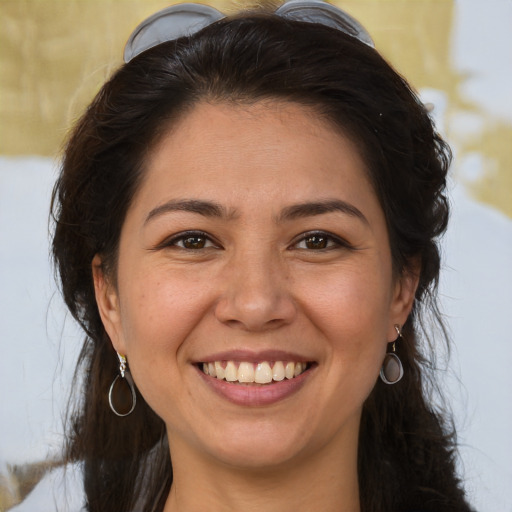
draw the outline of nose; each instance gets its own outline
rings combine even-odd
[[[292,322],[296,314],[296,306],[289,288],[290,279],[285,265],[280,261],[278,256],[269,254],[265,255],[254,253],[248,254],[239,254],[230,264],[226,271],[223,292],[215,307],[215,315],[219,321],[231,327],[249,331],[262,331],[274,329]]]

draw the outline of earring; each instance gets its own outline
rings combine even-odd
[[[396,348],[396,341],[402,337],[401,327],[398,325],[394,325],[395,329],[397,333],[397,337],[392,346],[392,352],[388,352],[385,357],[380,372],[380,377],[383,382],[390,385],[398,382],[402,379],[404,372],[401,360],[395,352]]]
[[[132,413],[136,405],[136,394],[134,384],[131,376],[126,367],[126,357],[118,353],[117,354],[119,361],[119,369],[120,375],[117,375],[110,386],[108,396],[109,405],[113,413],[120,417],[125,417]],[[118,391],[115,393],[117,398],[117,409],[114,405],[113,395],[115,386],[119,379]]]

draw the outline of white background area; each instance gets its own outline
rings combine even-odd
[[[461,472],[471,501],[479,512],[512,512],[512,220],[493,208],[476,202],[461,183],[451,182],[452,219],[443,247],[444,260],[440,289],[442,305],[454,344],[450,367],[445,374],[447,391],[456,415],[461,455]],[[0,474],[8,464],[39,461],[58,451],[62,441],[62,418],[81,335],[66,314],[55,286],[48,254],[48,214],[50,193],[56,174],[56,164],[49,159],[36,157],[12,158],[0,157],[0,414]],[[487,112],[512,122],[512,0],[460,0],[456,5],[456,23],[452,55],[458,70],[470,73],[464,84],[464,94]],[[23,509],[33,512],[55,510],[45,505],[45,498],[51,501],[42,484],[30,499],[32,504]],[[442,103],[442,92],[426,91],[435,101]],[[442,105],[436,105],[437,115],[442,116]],[[478,160],[466,165],[479,166]]]

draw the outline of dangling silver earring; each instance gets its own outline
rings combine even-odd
[[[136,405],[136,394],[134,384],[131,376],[126,367],[126,357],[118,353],[117,354],[119,361],[119,370],[120,374],[115,377],[109,389],[108,397],[109,405],[112,411],[115,414],[120,417],[125,417],[132,413]],[[121,407],[121,412],[114,406],[113,400],[114,388],[119,379],[119,384],[123,383],[124,390],[116,392],[116,395],[122,395],[119,401],[118,408]],[[131,404],[129,399],[126,397],[131,397]]]
[[[395,352],[396,350],[396,343],[402,336],[400,325],[394,325],[395,329],[397,332],[397,337],[392,346],[392,352],[388,352],[385,357],[380,372],[380,377],[383,382],[387,384],[395,384],[402,379],[404,372],[401,360]]]

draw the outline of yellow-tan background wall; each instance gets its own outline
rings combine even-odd
[[[148,15],[170,4],[165,0],[0,0],[0,155],[56,155],[70,126],[113,70],[120,65],[123,45],[134,26]],[[468,77],[454,67],[452,45],[457,3],[451,0],[346,0],[337,2],[362,22],[372,34],[378,48],[410,81],[416,89],[431,88],[446,94],[447,108],[444,114],[445,132],[450,142],[456,146],[458,159],[454,167],[455,176],[464,157],[477,151],[484,160],[485,172],[466,184],[475,197],[498,208],[512,218],[512,121],[498,118],[463,96],[464,84]],[[478,120],[480,127],[475,133],[457,129],[462,114]],[[210,3],[227,13],[248,3],[217,0]],[[458,178],[464,181],[464,176],[459,173]]]

